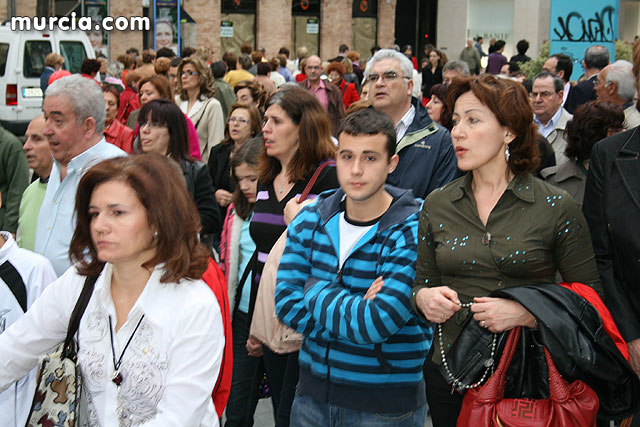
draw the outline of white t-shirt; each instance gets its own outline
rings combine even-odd
[[[88,424],[105,427],[134,426],[180,427],[187,426],[214,427],[219,425],[211,395],[219,373],[224,345],[224,333],[221,312],[214,294],[203,281],[182,280],[177,283],[159,283],[163,272],[162,267],[156,267],[122,327],[113,334],[115,343],[113,351],[109,329],[109,317],[115,327],[115,309],[111,295],[112,265],[106,264],[95,285],[94,291],[80,323],[78,335],[79,343],[78,363],[83,377],[83,397],[88,405]],[[46,288],[42,295],[22,318],[0,336],[0,390],[4,390],[35,366],[40,355],[50,352],[64,340],[70,316],[86,279],[71,267],[56,281]],[[119,371],[122,375],[120,390],[111,380],[114,371],[112,351],[118,359],[133,333],[133,338],[124,354]],[[144,314],[143,320],[135,334],[134,329]]]
[[[342,212],[340,212],[339,223],[339,230],[340,234],[339,238],[340,256],[339,268],[341,268],[348,257],[353,251],[361,240],[370,238],[369,233],[379,221],[381,217],[365,222],[360,222],[349,218],[346,214],[346,201],[343,199],[341,203]]]
[[[22,281],[23,288],[26,292],[26,305],[29,309],[47,285],[56,280],[55,272],[50,262],[44,257],[27,250],[19,248],[11,235],[6,232],[0,232],[6,241],[0,249],[0,264],[3,272],[0,276],[0,338],[7,328],[21,318],[24,314],[23,309],[4,279],[10,280],[10,274],[17,273]],[[26,423],[33,398],[36,370],[34,369],[0,394],[0,427],[23,427]],[[17,280],[13,280],[15,286],[22,286]],[[10,269],[11,273],[5,273]]]

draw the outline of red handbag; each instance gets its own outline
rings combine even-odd
[[[595,392],[581,380],[567,384],[559,373],[548,350],[544,348],[549,374],[549,399],[504,398],[505,374],[511,362],[520,337],[521,326],[511,330],[507,339],[500,362],[495,373],[487,381],[484,385],[466,392],[456,427],[479,426],[504,427],[577,427],[596,426],[596,417],[600,402]]]

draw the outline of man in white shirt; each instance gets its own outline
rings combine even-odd
[[[562,106],[564,93],[564,84],[561,78],[547,71],[543,71],[534,78],[531,95],[534,114],[534,121],[538,126],[538,130],[541,135],[546,138],[554,150],[556,159],[558,165],[566,160],[564,152],[567,144],[566,137],[566,132],[567,122],[571,120],[573,116],[566,111]]]
[[[56,275],[49,261],[37,254],[18,247],[10,233],[0,230],[0,335],[12,324],[20,318],[39,296],[44,288],[56,279]],[[0,394],[0,424],[5,427],[25,426],[32,402],[35,386],[35,369],[27,375]]]
[[[619,60],[606,66],[598,75],[595,89],[598,101],[607,101],[624,107],[625,121],[624,127],[626,130],[640,126],[640,114],[633,102],[633,98],[635,94],[635,81],[632,69],[633,65],[629,62],[624,60]]]
[[[43,255],[51,261],[58,277],[70,266],[68,250],[75,226],[73,215],[77,185],[84,172],[97,163],[106,159],[126,155],[126,153],[115,146],[106,142],[103,134],[106,109],[101,89],[93,80],[75,74],[55,81],[47,88],[43,105],[45,124],[43,131],[49,142],[54,160],[49,182],[38,218],[35,246],[35,251]]]

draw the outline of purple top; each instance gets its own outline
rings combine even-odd
[[[508,62],[505,56],[498,52],[494,52],[488,55],[488,63],[486,71],[488,73],[496,75],[500,73],[500,70],[504,64]]]

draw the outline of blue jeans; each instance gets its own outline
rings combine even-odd
[[[427,416],[427,404],[411,412],[383,414],[357,411],[330,404],[317,401],[307,396],[296,393],[291,412],[290,427],[345,427],[349,426],[366,427],[424,427]],[[366,395],[361,397],[366,400]]]

